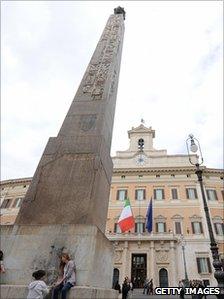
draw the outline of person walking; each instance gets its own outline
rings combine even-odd
[[[67,253],[63,253],[61,257],[61,271],[63,267],[63,277],[57,281],[53,289],[52,294],[52,299],[58,299],[58,296],[61,291],[61,299],[66,299],[67,292],[69,291],[71,287],[73,287],[76,283],[76,269],[74,261],[70,259],[69,255]]]
[[[147,290],[147,294],[150,295],[152,294],[153,296],[153,280],[152,278],[149,282]]]
[[[148,287],[149,283],[149,279],[147,277],[146,279],[143,286],[143,294],[145,294],[145,290],[147,292]]]
[[[183,280],[180,280],[179,283],[179,287],[181,288],[180,293],[180,299],[184,299],[184,295],[185,293]]]
[[[46,274],[47,273],[43,270],[37,270],[39,271],[35,271],[32,275],[34,277],[35,281],[31,282],[28,287],[29,292],[28,293],[27,299],[43,299],[49,292],[49,290],[46,284],[43,279]]]
[[[130,285],[129,284],[128,279],[126,276],[122,285],[122,299],[127,299],[128,293],[130,289]]]

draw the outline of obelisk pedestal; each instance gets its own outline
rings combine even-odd
[[[27,285],[31,280],[31,273],[37,269],[46,269],[48,283],[53,283],[59,261],[59,255],[63,252],[68,252],[75,261],[77,268],[77,286],[74,291],[74,298],[117,298],[117,292],[112,290],[113,254],[112,245],[104,235],[106,222],[111,179],[113,167],[110,152],[121,56],[124,30],[124,10],[118,6],[109,18],[102,35],[57,137],[50,138],[47,144],[24,200],[14,226],[7,226],[2,229],[1,249],[4,251],[6,272],[1,281],[7,285],[2,288],[3,299],[22,298],[27,290],[22,285]],[[17,289],[9,285],[20,285]],[[73,289],[69,298],[73,298]]]

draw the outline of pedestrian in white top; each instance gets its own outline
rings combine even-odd
[[[27,299],[42,299],[48,294],[49,290],[46,284],[43,279],[46,274],[47,273],[43,270],[37,270],[39,271],[35,271],[32,275],[34,277],[35,281],[31,282],[28,287],[29,291],[28,294]]]

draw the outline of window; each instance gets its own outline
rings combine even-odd
[[[121,233],[121,230],[119,225],[117,224],[119,223],[115,223],[114,226],[114,233]]]
[[[144,189],[136,189],[135,192],[135,199],[138,200],[145,200],[146,196],[146,190]]]
[[[171,174],[171,177],[175,177],[175,174]]]
[[[216,190],[211,189],[207,189],[206,192],[208,200],[215,201],[217,201],[218,200]]]
[[[124,179],[125,179],[125,175],[122,175],[121,178]]]
[[[176,188],[172,188],[171,191],[172,195],[172,199],[178,199],[178,195],[177,190]]]
[[[139,150],[143,150],[144,148],[144,141],[141,137],[138,141],[138,148]]]
[[[192,225],[192,230],[193,234],[202,234],[203,232],[202,223],[198,221],[193,222],[191,223]]]
[[[215,231],[217,235],[224,235],[224,224],[222,223],[214,223]]]
[[[127,197],[127,190],[125,189],[120,189],[122,190],[117,190],[117,200],[121,200],[121,201],[126,199]]]
[[[17,208],[21,206],[22,198],[16,198],[13,203],[12,206],[12,208]]]
[[[157,200],[163,200],[165,198],[164,193],[164,189],[154,189],[154,198]]]
[[[157,178],[161,177],[159,176],[161,175],[156,175]]]
[[[178,234],[182,234],[181,226],[181,222],[175,222],[175,233]]]
[[[144,176],[142,175],[137,176],[140,178],[141,178]]]
[[[212,272],[211,269],[210,259],[207,257],[199,257],[197,258],[196,259],[197,263],[198,273],[210,273]]]
[[[23,188],[26,188],[26,185],[24,185]]]
[[[1,207],[2,209],[7,208],[9,208],[11,206],[12,200],[13,199],[5,199],[2,204]]]
[[[224,200],[224,190],[221,190],[221,192],[223,200]]]
[[[196,188],[186,188],[186,191],[187,199],[197,199],[198,198]]]
[[[157,222],[156,225],[156,232],[161,233],[167,232],[166,231],[166,223],[164,222]]]
[[[136,224],[135,222],[135,231],[136,233],[140,233],[140,234],[145,232],[145,223],[141,222],[137,222]]]
[[[186,175],[187,177],[191,177],[191,175],[189,174]]]

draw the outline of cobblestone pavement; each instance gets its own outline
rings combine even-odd
[[[129,299],[178,299],[179,297],[178,295],[174,296],[162,295],[144,295],[143,293],[143,289],[135,289],[133,292],[133,296],[130,295],[128,298]],[[215,296],[206,296],[206,299],[217,299],[217,297]],[[185,295],[185,299],[191,299],[192,297],[188,295]]]

